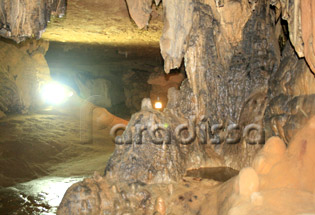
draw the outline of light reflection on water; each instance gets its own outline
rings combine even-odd
[[[68,188],[73,184],[84,179],[84,177],[71,177],[67,178],[59,177],[45,177],[38,179],[33,180],[28,182],[19,184],[13,187],[4,188],[0,188],[0,214],[17,215],[30,215],[28,214],[37,215],[51,215],[56,214],[57,208],[61,201],[63,196]]]

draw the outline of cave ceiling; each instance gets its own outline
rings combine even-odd
[[[153,7],[151,16],[150,25],[147,29],[139,29],[134,22],[130,19],[126,2],[123,0],[112,1],[104,0],[106,1],[94,0],[90,1],[86,0],[69,0],[67,4],[67,11],[64,17],[60,18],[53,18],[42,36],[43,39],[56,42],[77,43],[89,43],[120,46],[144,46],[148,45],[158,47],[159,40],[161,36],[163,23],[162,16],[162,8],[158,9]]]

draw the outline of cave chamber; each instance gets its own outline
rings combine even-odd
[[[108,214],[200,215],[293,214],[315,214],[315,43],[315,3],[311,0],[121,0],[114,1],[85,0],[28,0],[22,1],[0,1],[0,200],[0,214],[53,214],[64,215],[87,214],[91,215]]]

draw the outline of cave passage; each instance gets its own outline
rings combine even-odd
[[[147,83],[149,76],[157,70],[162,70],[163,66],[159,48],[158,46],[112,46],[97,44],[63,43],[56,42],[50,42],[48,51],[45,56],[50,69],[51,78],[72,87],[80,97],[89,101],[98,106],[105,108],[115,115],[126,119],[130,119],[131,114],[140,110],[141,100],[146,97],[150,97],[151,84]]]
[[[147,0],[26,0],[22,1],[0,1],[0,214],[69,215],[81,214],[168,215],[250,215],[254,214],[287,215],[315,214],[315,43],[315,3],[311,0]]]
[[[141,100],[149,96],[153,86],[148,83],[149,76],[163,69],[159,46],[126,46],[122,47],[94,44],[70,43],[31,41],[17,45],[6,40],[2,40],[2,47],[10,45],[17,50],[16,56],[12,55],[11,60],[19,55],[23,58],[31,58],[31,63],[38,71],[38,75],[42,75],[49,68],[50,74],[38,89],[53,81],[68,87],[82,102],[83,106],[77,107],[71,99],[63,104],[46,104],[40,101],[38,107],[31,107],[27,115],[16,113],[8,114],[6,118],[0,120],[1,147],[5,149],[0,160],[1,169],[0,180],[1,185],[0,194],[1,203],[0,208],[0,214],[55,214],[58,206],[65,191],[70,185],[91,175],[95,171],[103,172],[105,164],[114,150],[114,144],[112,139],[109,135],[109,127],[100,119],[95,119],[92,113],[92,123],[87,125],[93,127],[92,132],[88,134],[88,143],[83,139],[86,132],[82,126],[84,120],[81,113],[88,106],[92,106],[92,110],[104,108],[117,117],[129,120],[132,113],[140,110]],[[166,96],[163,90],[161,97]],[[165,76],[160,72],[160,78]],[[154,94],[160,94],[155,89]],[[17,74],[18,78],[23,75]],[[28,66],[26,61],[24,67]]]

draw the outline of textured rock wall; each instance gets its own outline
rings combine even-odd
[[[280,51],[271,14],[269,10],[269,1],[218,1],[196,0],[172,1],[164,0],[163,4],[165,24],[160,46],[165,62],[166,72],[181,65],[184,58],[188,79],[183,82],[179,91],[171,87],[168,93],[168,104],[163,113],[153,110],[148,100],[144,100],[142,110],[133,116],[122,136],[116,138],[117,147],[106,168],[104,178],[98,175],[72,186],[67,192],[58,210],[58,214],[69,214],[73,211],[86,211],[90,214],[108,213],[155,214],[251,214],[268,211],[272,214],[296,214],[314,210],[314,182],[314,158],[312,160],[314,132],[314,118],[308,123],[306,129],[290,141],[293,134],[314,112],[314,79],[304,60],[299,60],[289,45],[284,49],[280,65]],[[232,145],[225,142],[215,145],[210,143],[210,137],[214,133],[211,126],[219,123],[225,128],[233,122],[241,126],[240,130],[250,123],[266,126],[268,136],[272,133],[278,135],[290,144],[288,151],[283,141],[276,137],[268,141],[256,157],[261,145],[248,145],[242,138],[239,144]],[[186,179],[183,173],[189,168],[228,166],[240,169],[244,166],[253,166],[241,170],[239,176],[221,185],[198,178]],[[188,129],[182,135],[189,139],[196,132],[198,139],[188,146],[178,142],[176,130],[180,124],[186,124]],[[189,118],[196,122],[198,129],[194,130],[194,123],[186,123]],[[187,192],[176,189],[183,184],[187,188]],[[226,129],[222,129],[220,136],[227,138]],[[202,131],[203,127],[209,134],[205,141],[205,135]],[[196,187],[192,181],[200,182]],[[134,1],[139,4],[146,1]],[[170,129],[169,136],[165,134]],[[205,128],[202,123],[207,123]]]
[[[17,45],[13,43],[2,41],[0,39],[0,111],[7,113],[23,113],[28,112],[30,106],[38,104],[39,100],[39,89],[41,84],[45,81],[50,80],[49,69],[44,56],[49,46],[48,42],[31,40]]]
[[[195,1],[193,4],[192,27],[187,38],[183,43],[187,48],[181,50],[185,55],[185,65],[190,87],[193,93],[192,98],[188,100],[183,96],[184,101],[188,102],[191,110],[187,112],[187,105],[181,105],[177,107],[177,111],[182,113],[186,117],[193,114],[200,119],[202,115],[207,117],[209,125],[222,124],[224,128],[233,123],[240,124],[241,130],[250,123],[262,124],[264,112],[266,105],[266,96],[269,78],[278,68],[280,57],[277,41],[273,33],[274,26],[270,18],[267,1],[260,1],[256,3],[228,1],[221,5],[217,5],[211,1],[207,2]],[[214,148],[218,153],[224,155],[227,165],[231,165],[236,168],[249,162],[259,146],[249,146],[245,144],[238,144],[232,145],[222,144]],[[171,37],[170,44],[177,44],[181,41],[176,37]],[[161,38],[162,54],[166,47]],[[168,13],[180,11],[177,7]]]
[[[40,38],[47,25],[47,23],[50,19],[51,13],[58,16],[62,16],[65,14],[66,6],[66,0],[28,0],[24,1],[16,0],[2,0],[0,3],[0,36],[14,40],[19,43],[27,38],[35,37]]]
[[[152,6],[152,0],[126,0],[128,7],[129,13],[131,17],[135,22],[140,29],[144,28],[148,26],[150,18],[151,18]],[[155,0],[155,4],[158,6],[161,0]]]
[[[266,136],[278,135],[288,144],[295,132],[304,125],[309,117],[315,114],[315,78],[313,74],[304,59],[299,59],[290,43],[287,43],[283,51],[279,70],[270,78],[269,91],[268,96],[270,100],[268,107],[265,114],[265,121],[267,133]]]
[[[282,14],[282,18],[288,22],[290,40],[294,47],[299,57],[305,57],[306,60],[312,71],[315,72],[315,20],[315,2],[311,0],[296,0],[292,1],[286,0],[272,0],[271,3],[273,5],[277,8],[278,12],[277,11],[278,17]]]
[[[278,136],[270,138],[256,156],[252,165],[241,170],[238,176],[232,178],[224,183],[206,178],[194,177],[185,177],[177,183],[160,183],[156,184],[144,183],[139,181],[126,183],[119,181],[112,181],[96,173],[93,177],[72,185],[67,191],[57,211],[57,215],[87,213],[92,215],[105,214],[157,214],[218,215],[222,215],[281,214],[292,215],[313,213],[315,209],[314,201],[315,187],[315,160],[313,155],[315,151],[315,118],[313,117],[308,122],[295,136],[291,141],[288,148]]]
[[[280,59],[280,52],[276,36],[274,23],[278,21],[281,14],[283,19],[288,21],[290,40],[300,57],[305,55],[306,60],[312,70],[313,38],[313,2],[308,0],[286,1],[271,1],[270,3],[275,6],[275,17],[269,10],[268,1],[196,1],[188,0],[180,3],[166,0],[163,4],[164,14],[164,28],[160,43],[162,55],[165,61],[165,70],[167,74],[171,69],[180,67],[184,58],[189,83],[184,84],[179,92],[172,90],[170,97],[172,101],[168,106],[169,110],[175,115],[186,118],[195,114],[197,120],[205,115],[210,125],[218,123],[226,127],[232,123],[238,123],[242,128],[251,123],[264,125],[265,109],[271,99],[267,113],[274,111],[274,115],[281,115],[284,111],[289,115],[296,115],[285,110],[284,104],[292,105],[290,112],[301,106],[296,103],[302,103],[310,109],[303,116],[309,116],[312,106],[312,99],[304,96],[312,94],[314,78],[310,71],[299,73],[298,71],[286,73],[288,69],[283,66],[278,70]],[[219,147],[213,147],[216,152],[225,156],[227,164],[235,166],[249,164],[258,147],[239,144],[234,146],[223,144]],[[272,94],[279,92],[278,88],[283,85],[272,84],[268,90],[268,82],[271,75],[274,83],[283,83],[290,79],[288,92],[283,93],[291,103],[280,101],[278,96]],[[280,126],[278,121],[269,122],[273,116],[267,115],[266,119],[267,127],[267,136],[272,135],[271,126],[275,135],[284,131],[277,131],[275,124],[282,127],[285,123]],[[286,128],[292,135],[294,130],[292,126],[297,122],[292,116],[290,128]],[[283,54],[283,64],[292,65]],[[280,79],[276,77],[284,73],[288,74]],[[293,98],[298,95],[302,95],[305,97]],[[303,71],[308,70],[304,64]],[[290,138],[283,133],[282,137]],[[181,101],[176,101],[176,96]],[[297,111],[301,114],[305,111]],[[276,105],[278,111],[274,110]]]
[[[162,54],[165,60],[165,68],[166,72],[181,65],[182,60],[184,56],[188,80],[182,84],[180,91],[174,89],[170,90],[169,101],[166,112],[173,115],[173,120],[183,122],[193,117],[196,124],[206,123],[206,138],[207,146],[201,144],[198,138],[203,136],[198,129],[196,141],[185,149],[191,152],[186,155],[185,168],[197,168],[203,165],[212,165],[209,155],[222,156],[215,165],[222,165],[222,159],[225,165],[238,168],[249,164],[257,151],[261,146],[260,144],[252,145],[246,144],[245,139],[241,135],[241,141],[236,144],[229,144],[224,141],[228,138],[227,129],[230,124],[239,124],[239,134],[243,132],[245,126],[254,123],[262,126],[264,113],[267,103],[267,92],[270,75],[277,71],[280,59],[280,52],[274,32],[275,27],[271,18],[268,1],[251,2],[245,1],[229,1],[225,2],[201,1],[192,1],[188,0],[183,2],[163,1],[164,17],[165,24],[160,44]],[[222,128],[220,134],[216,134],[211,127],[216,124],[220,124]],[[220,136],[220,144],[211,144],[211,139],[215,134]],[[265,142],[262,137],[260,143]]]

